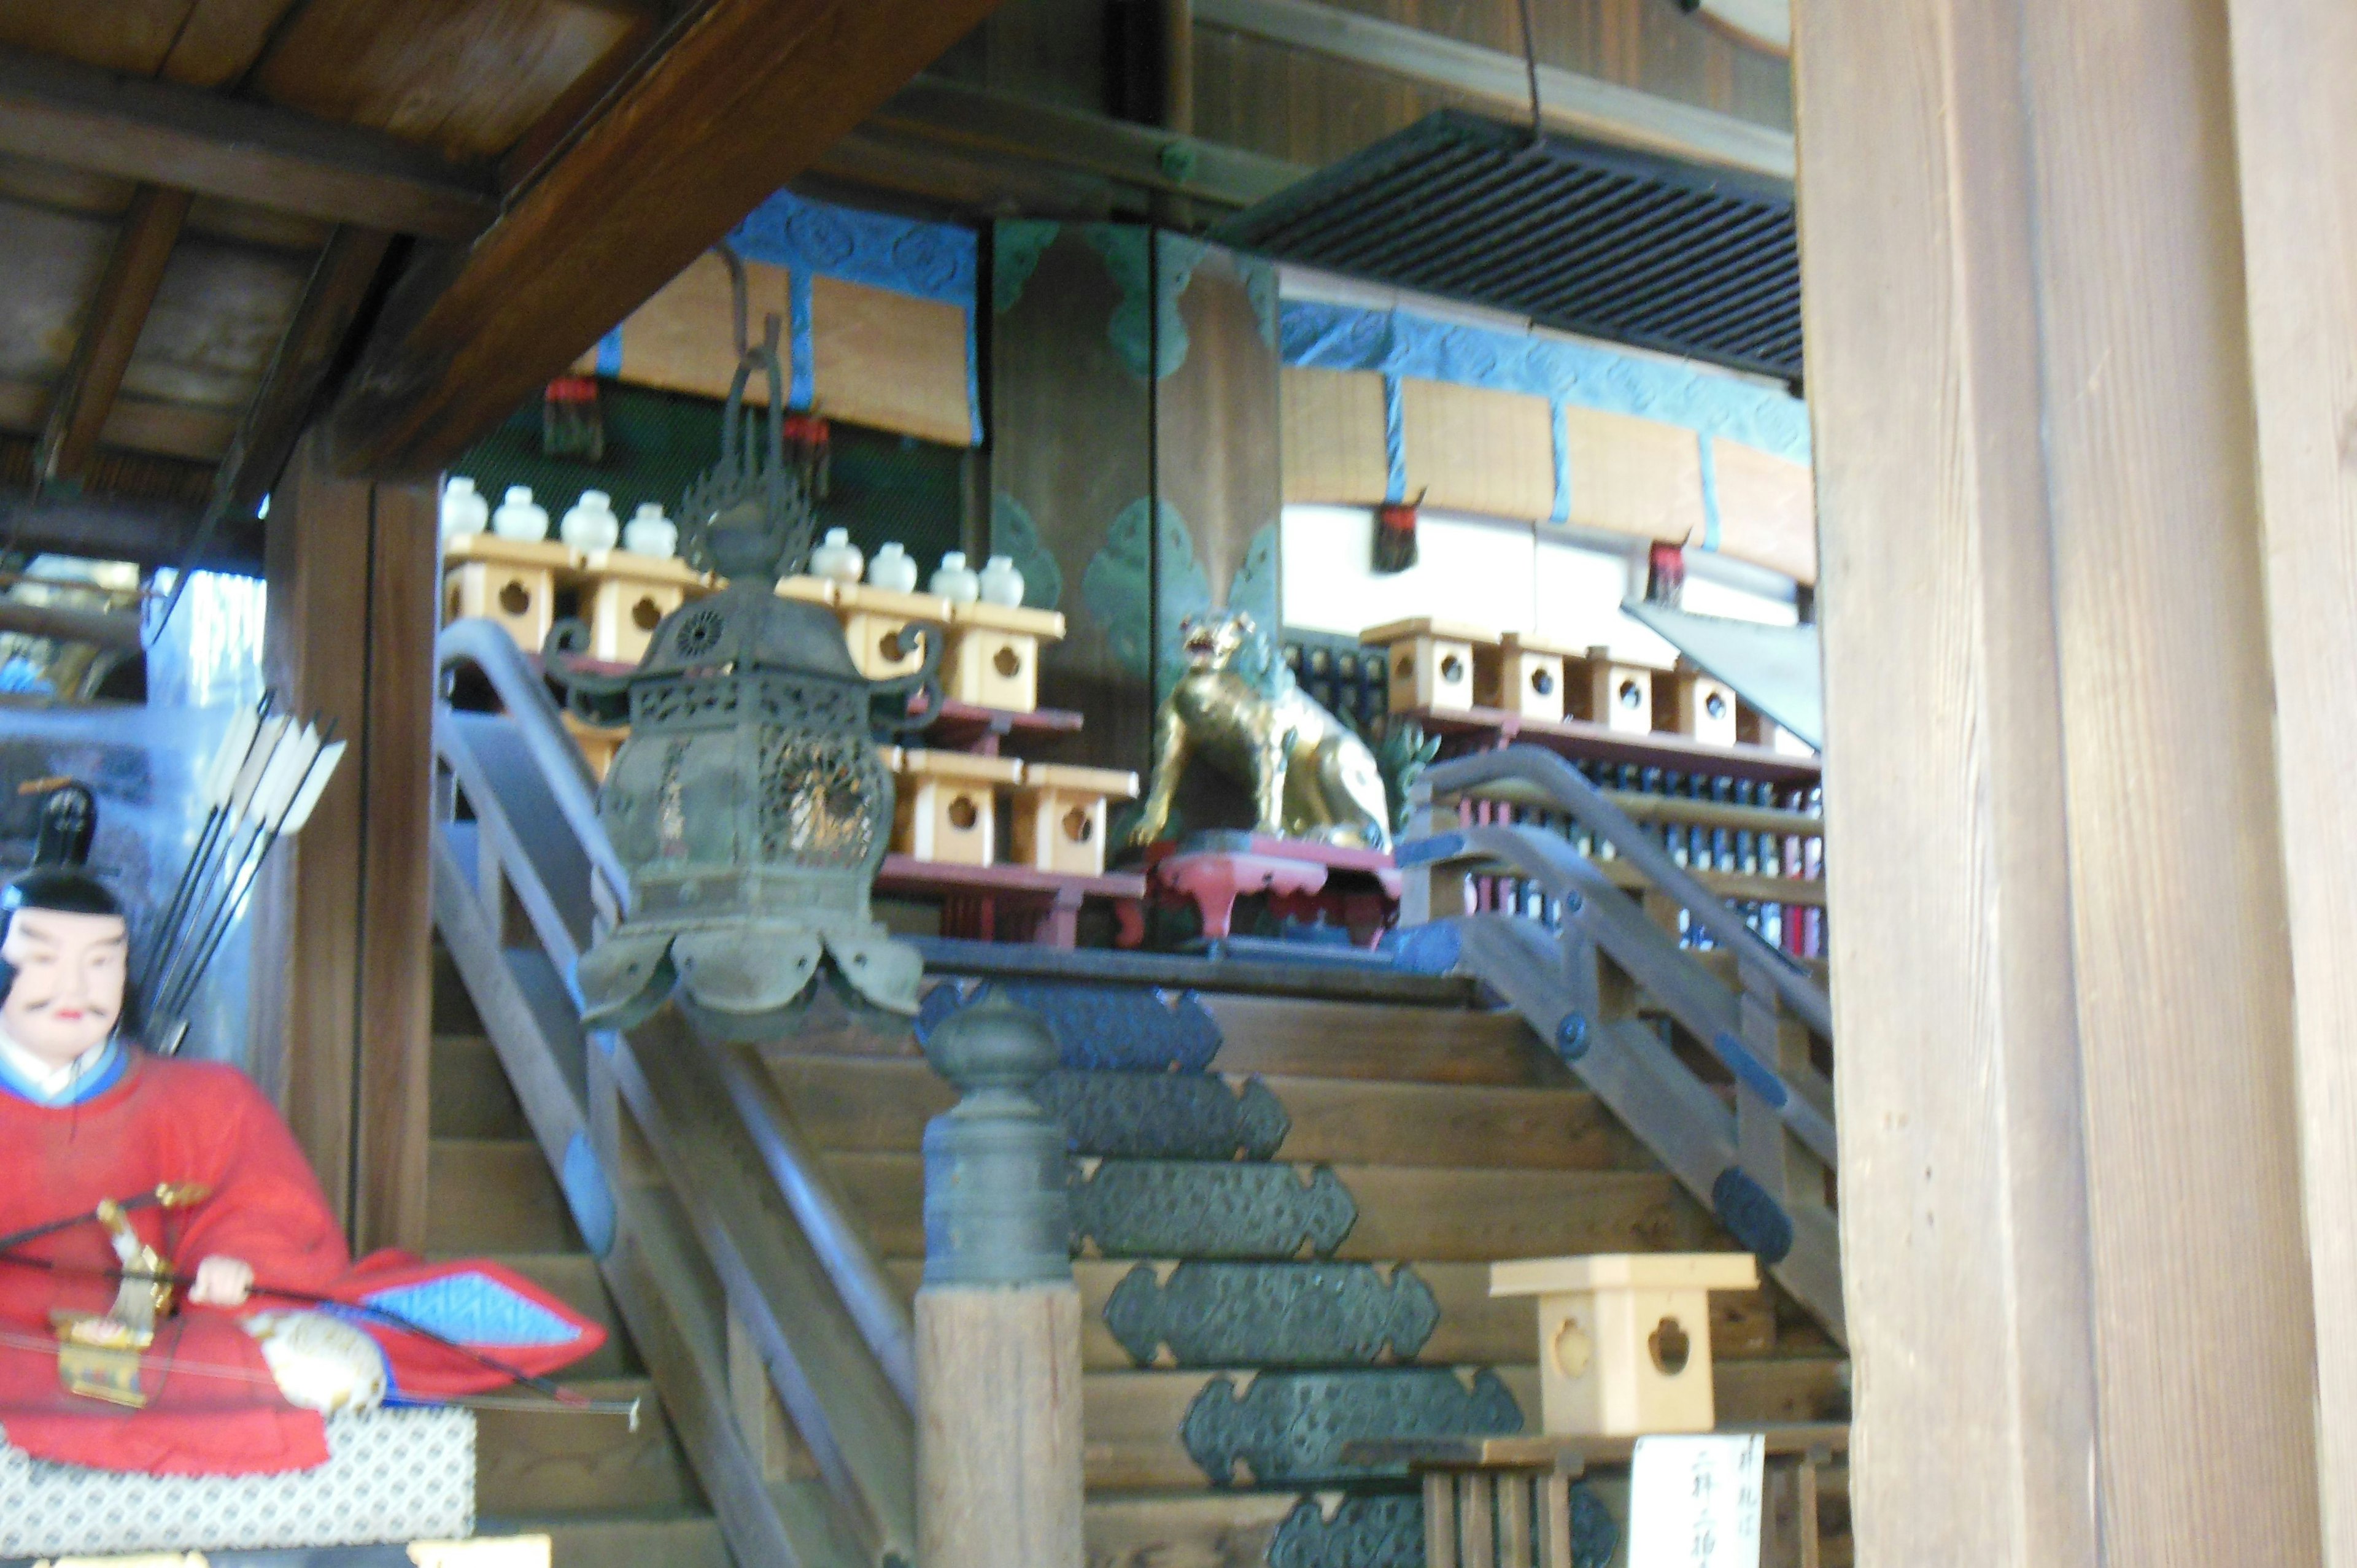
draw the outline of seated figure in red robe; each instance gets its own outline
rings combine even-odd
[[[152,1057],[139,1048],[125,1026],[128,923],[104,885],[78,869],[40,869],[0,891],[0,1238],[81,1215],[91,1219],[0,1251],[0,1436],[36,1458],[156,1474],[257,1474],[308,1468],[328,1458],[322,1412],[392,1400],[431,1401],[500,1387],[513,1370],[538,1375],[591,1354],[603,1340],[599,1327],[510,1273],[488,1262],[428,1265],[403,1254],[379,1254],[356,1265],[310,1168],[277,1112],[234,1067]],[[182,1283],[137,1355],[135,1389],[118,1401],[70,1391],[59,1367],[59,1318],[115,1310],[124,1271],[167,1272]],[[203,1195],[170,1207],[153,1199],[164,1187]],[[113,1232],[95,1217],[106,1203],[124,1206]],[[153,1252],[138,1264],[125,1259],[132,1233]]]

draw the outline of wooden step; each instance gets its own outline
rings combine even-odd
[[[577,1514],[593,1511],[677,1509],[700,1499],[651,1380],[639,1378],[580,1380],[570,1385],[598,1400],[642,1400],[639,1430],[632,1434],[622,1417],[577,1414],[538,1408],[482,1410],[478,1415],[478,1509],[498,1516]]]
[[[492,1045],[481,1035],[437,1035],[433,1041],[429,1079],[430,1101],[429,1126],[432,1136],[481,1139],[522,1139],[530,1137],[530,1128]]]
[[[1587,1253],[1725,1249],[1731,1243],[1667,1174],[1622,1171],[1555,1171],[1337,1166],[1334,1174],[1358,1202],[1358,1221],[1334,1255],[1352,1260],[1491,1262],[1511,1258]],[[914,1155],[834,1153],[824,1159],[880,1257],[914,1258],[922,1256],[922,1165]]]
[[[1188,1410],[1208,1383],[1221,1376],[1231,1377],[1241,1391],[1255,1374],[1250,1371],[1185,1370],[1085,1373],[1083,1392],[1085,1462],[1090,1490],[1185,1490],[1209,1487],[1209,1481],[1187,1453],[1180,1433]],[[1717,1419],[1725,1425],[1847,1419],[1848,1404],[1842,1362],[1769,1359],[1716,1366]],[[1493,1368],[1533,1427],[1539,1419],[1539,1378],[1535,1364],[1517,1364]],[[1477,1369],[1467,1366],[1458,1371],[1469,1381]]]
[[[1084,1509],[1084,1533],[1088,1568],[1258,1568],[1265,1563],[1275,1532],[1301,1498],[1293,1492],[1192,1492],[1178,1493],[1092,1493]]]
[[[1465,1084],[1570,1086],[1576,1081],[1568,1068],[1512,1013],[1360,1003],[1313,1002],[1282,997],[1203,994],[1200,1000],[1220,1026],[1224,1042],[1211,1066],[1222,1072]]]
[[[1415,1359],[1426,1364],[1512,1363],[1535,1355],[1535,1318],[1532,1302],[1523,1297],[1493,1298],[1488,1294],[1489,1264],[1426,1262],[1413,1266],[1433,1293],[1440,1309],[1439,1323]],[[1084,1259],[1074,1262],[1075,1280],[1082,1293],[1084,1367],[1090,1370],[1136,1370],[1129,1356],[1104,1324],[1103,1310],[1114,1289],[1135,1267],[1153,1267],[1168,1274],[1176,1262]],[[1711,1298],[1712,1352],[1721,1362],[1778,1354],[1777,1310],[1770,1290],[1740,1293],[1714,1293]],[[905,1299],[911,1299],[921,1280],[922,1261],[897,1258],[886,1266]],[[1838,1359],[1829,1349],[1824,1359]]]
[[[723,1530],[713,1515],[697,1509],[676,1509],[478,1520],[477,1534],[546,1534],[552,1539],[552,1568],[734,1568]]]
[[[450,953],[437,935],[434,942],[431,1000],[432,1028],[436,1035],[482,1035],[483,1026]]]
[[[1285,1109],[1292,1126],[1276,1156],[1285,1160],[1369,1165],[1652,1169],[1655,1164],[1638,1141],[1590,1093],[1569,1088],[1405,1083],[1279,1075],[1259,1079]],[[909,1154],[919,1148],[925,1123],[955,1103],[955,1091],[919,1059],[857,1058],[795,1054],[774,1057],[769,1064],[795,1122],[815,1147],[831,1150]],[[1230,1074],[1232,1087],[1248,1081]]]
[[[519,1140],[436,1137],[429,1143],[426,1250],[436,1255],[462,1256],[526,1252],[579,1251],[585,1249],[555,1180],[535,1143]]]

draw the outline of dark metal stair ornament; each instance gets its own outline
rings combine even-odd
[[[1275,1155],[1291,1128],[1290,1119],[1273,1092],[1257,1078],[1248,1079],[1239,1090],[1217,1075],[1061,1070],[1049,1074],[1039,1086],[1039,1099],[1064,1126],[1069,1151],[1081,1155],[1217,1162],[1266,1162]]]
[[[1090,1168],[1077,1161],[1071,1189],[1074,1242],[1092,1242],[1099,1255],[1109,1257],[1286,1260],[1308,1251],[1318,1257],[1330,1256],[1357,1223],[1356,1201],[1329,1167],[1317,1166],[1306,1176],[1293,1165],[1106,1159]]]
[[[1346,1464],[1340,1455],[1351,1441],[1512,1434],[1523,1431],[1525,1416],[1496,1371],[1481,1368],[1468,1383],[1455,1369],[1437,1367],[1312,1372],[1260,1372],[1241,1391],[1231,1376],[1213,1377],[1191,1402],[1179,1432],[1189,1456],[1215,1487],[1235,1486],[1240,1465],[1256,1487],[1314,1486],[1405,1477],[1405,1467]]]
[[[929,692],[926,713],[937,712],[942,628],[925,627],[922,669],[899,680],[870,682],[853,666],[835,617],[823,607],[776,595],[773,585],[805,564],[816,517],[783,444],[780,321],[770,317],[764,343],[745,351],[728,392],[719,461],[690,486],[681,505],[683,554],[689,565],[726,576],[723,590],[674,610],[657,627],[637,668],[623,677],[596,672],[578,657],[587,635],[577,620],[558,624],[543,651],[546,670],[577,715],[631,725],[599,792],[599,816],[631,881],[629,916],[581,957],[576,974],[584,1021],[592,1028],[630,1029],[671,999],[705,1032],[728,1041],[773,1038],[791,1029],[814,981],[825,976],[851,1006],[914,1015],[923,960],[871,917],[869,890],[887,849],[894,791],[874,743],[906,730],[911,695]],[[758,367],[769,379],[765,431],[743,403],[748,377]]]
[[[1057,1042],[1061,1067],[1074,1070],[1193,1074],[1207,1070],[1223,1042],[1219,1026],[1196,993],[1134,985],[1056,982],[992,983],[1016,1004],[1037,1014]],[[973,983],[949,979],[927,991],[915,1027],[920,1044],[931,1029],[980,996]]]
[[[958,1105],[930,1121],[923,1134],[925,1261],[922,1283],[928,1287],[1058,1283],[1071,1282],[1071,1220],[1062,1128],[1034,1099],[1032,1090],[1057,1061],[1055,1043],[1039,1019],[996,992],[931,1032],[923,1048],[933,1069],[963,1092]]]
[[[1372,1263],[1220,1262],[1189,1259],[1164,1274],[1154,1263],[1141,1263],[1124,1276],[1110,1294],[1103,1314],[1106,1326],[1136,1364],[1152,1366],[1165,1349],[1177,1367],[1312,1367],[1373,1366],[1388,1355],[1401,1363],[1415,1359],[1438,1325],[1441,1311],[1427,1283],[1408,1265],[1396,1266],[1388,1276]]]

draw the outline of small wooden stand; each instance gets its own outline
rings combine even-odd
[[[1656,670],[1643,664],[1613,659],[1608,647],[1593,646],[1588,650],[1584,668],[1584,679],[1577,692],[1579,707],[1576,716],[1615,731],[1632,734],[1650,734],[1653,729],[1653,685]]]
[[[1512,632],[1504,633],[1496,650],[1476,646],[1476,703],[1544,722],[1559,722],[1565,717],[1566,699],[1566,660],[1577,658],[1577,651]]]
[[[838,597],[843,586],[832,579],[803,575],[779,579],[774,589],[779,596],[823,606],[831,609],[838,607]]]
[[[950,602],[942,596],[922,594],[902,594],[868,585],[836,585],[835,604],[842,616],[847,646],[858,672],[871,680],[887,680],[916,672],[923,664],[924,651],[920,639],[903,639],[901,634],[911,620],[947,625],[951,612]]]
[[[1138,775],[1130,771],[1045,764],[1027,764],[1016,796],[1011,841],[1014,859],[1039,870],[1100,877],[1104,872],[1107,801],[1135,800],[1139,792]]]
[[[896,849],[917,859],[981,867],[992,866],[996,858],[996,789],[1017,783],[1024,767],[1018,760],[956,752],[912,749],[902,752],[896,813]]]
[[[635,664],[641,659],[658,624],[689,596],[705,592],[705,579],[674,558],[647,556],[619,550],[592,552],[583,558],[579,570],[584,599],[583,612],[591,630],[590,657],[605,661]]]
[[[1716,1424],[1707,1296],[1711,1290],[1757,1289],[1757,1262],[1748,1253],[1607,1255],[1508,1262],[1491,1265],[1491,1296],[1536,1295],[1543,1423],[1547,1434],[1575,1435],[1709,1432]]]
[[[558,573],[571,569],[576,559],[570,548],[554,541],[513,541],[486,532],[452,537],[445,546],[445,620],[480,616],[500,624],[526,653],[539,653],[554,622],[554,593]]]
[[[1066,623],[1060,612],[978,603],[951,605],[949,644],[942,670],[945,693],[953,700],[1010,712],[1029,712],[1037,708],[1039,643],[1062,639]]]
[[[1464,712],[1475,703],[1475,647],[1494,648],[1501,639],[1495,632],[1460,623],[1421,618],[1384,624],[1361,632],[1361,641],[1384,649],[1390,670],[1388,705],[1393,712],[1419,708]]]
[[[1681,660],[1675,671],[1666,678],[1671,695],[1663,728],[1707,745],[1729,746],[1738,743],[1738,700],[1733,689]]]

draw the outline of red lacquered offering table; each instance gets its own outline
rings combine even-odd
[[[1167,906],[1192,902],[1201,918],[1203,938],[1216,942],[1230,937],[1234,900],[1246,894],[1267,894],[1274,912],[1299,918],[1331,918],[1362,945],[1372,945],[1395,915],[1402,880],[1390,854],[1239,832],[1212,832],[1147,847],[1145,861],[1153,899]],[[1121,947],[1137,947],[1145,938],[1142,901],[1118,908]]]

